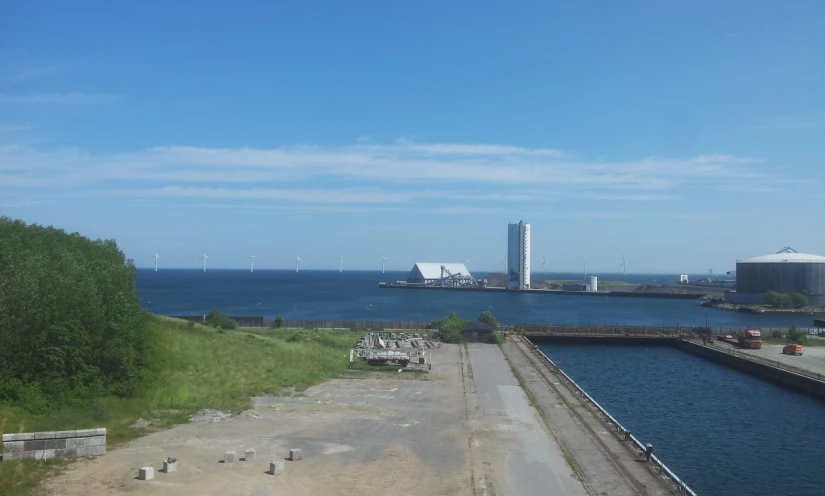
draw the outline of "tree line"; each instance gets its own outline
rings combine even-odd
[[[763,300],[765,305],[776,308],[804,308],[808,306],[808,300],[805,295],[798,293],[793,293],[787,294],[774,291],[770,291],[764,295]]]
[[[134,393],[141,382],[142,372],[151,353],[151,345],[143,335],[147,314],[141,310],[136,289],[136,268],[112,240],[91,240],[79,234],[0,217],[0,400],[16,403],[34,412],[48,410],[50,404],[106,395],[128,396]]]

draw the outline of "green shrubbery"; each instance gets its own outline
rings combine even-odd
[[[450,315],[438,321],[433,321],[432,326],[439,330],[439,334],[442,341],[448,343],[459,343],[462,339],[462,330],[468,322],[452,311]]]
[[[237,323],[227,316],[216,309],[214,309],[208,313],[204,322],[209,326],[219,329],[230,330],[234,330],[238,328]]]
[[[776,308],[804,308],[808,306],[808,302],[807,297],[799,293],[784,294],[774,291],[770,291],[764,295],[763,300],[764,304]]]
[[[77,234],[0,217],[0,353],[0,401],[18,404],[33,412],[46,411],[53,400],[75,401],[108,394],[127,396],[135,392],[152,350],[142,334],[146,315],[140,308],[135,284],[136,274],[132,260],[127,260],[114,241],[91,240]]]

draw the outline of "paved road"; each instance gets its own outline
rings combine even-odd
[[[500,434],[512,442],[505,442],[506,456],[504,462],[504,488],[497,487],[495,493],[516,496],[546,494],[571,496],[588,494],[580,481],[576,479],[561,450],[544,430],[535,410],[513,374],[509,365],[498,346],[479,344],[468,344],[469,354],[480,415],[495,425]]]
[[[783,345],[779,345],[763,343],[762,349],[758,350],[752,350],[740,349],[732,345],[722,342],[717,345],[724,348],[733,348],[742,353],[780,362],[780,363],[805,369],[814,373],[825,376],[825,347],[821,346],[811,347],[806,347],[802,356],[795,356],[782,354]]]

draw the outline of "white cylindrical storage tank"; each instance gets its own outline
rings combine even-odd
[[[598,286],[597,277],[595,276],[586,276],[585,279],[585,283],[586,291],[590,292],[594,292],[598,291]]]

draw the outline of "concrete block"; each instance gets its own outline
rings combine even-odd
[[[2,442],[4,443],[9,442],[16,441],[16,435],[11,433],[7,433],[2,435]]]
[[[85,429],[81,430],[77,430],[76,432],[77,437],[89,437],[97,435],[96,433],[96,429]]]
[[[34,439],[39,440],[51,439],[55,438],[55,431],[43,431],[45,432],[40,432],[34,433]]]
[[[138,479],[146,481],[154,479],[154,468],[150,466],[146,466],[148,467],[143,467],[139,469]]]
[[[79,448],[76,448],[76,455],[79,457],[93,456],[94,448],[81,447],[77,447]]]
[[[270,462],[270,474],[273,475],[280,475],[284,473],[284,462],[282,461],[272,461],[274,462]]]
[[[55,450],[55,456],[59,458],[72,458],[77,456],[77,450],[75,449],[59,449]]]
[[[163,464],[163,472],[166,473],[170,473],[177,472],[178,468],[178,462],[176,461],[172,462],[168,461],[164,461]]]
[[[96,447],[86,448],[88,450],[92,450],[91,455],[92,456],[101,456],[106,454],[106,446],[94,446]]]
[[[302,459],[302,454],[301,449],[290,449],[289,452],[289,460],[292,461],[297,461]]]
[[[224,457],[224,463],[234,463],[235,461],[235,451],[226,451]]]
[[[50,439],[44,441],[44,449],[66,449],[66,439]]]
[[[3,461],[9,461],[18,460],[17,456],[21,454],[21,452],[6,452],[4,453],[3,454]]]
[[[252,462],[256,461],[256,450],[252,448],[245,450],[245,461],[248,462]]]
[[[3,445],[3,449],[4,453],[13,452],[19,452],[24,450],[24,441],[4,441]]]
[[[38,450],[34,451],[34,459],[39,460],[43,460],[50,459],[55,457],[55,449],[47,449],[45,450]]]
[[[74,438],[70,439],[67,439],[66,446],[67,449],[76,448],[85,448],[87,445],[87,438]]]
[[[86,438],[86,446],[88,447],[101,446],[105,446],[106,444],[106,438],[102,436],[95,436],[97,437],[92,437]]]
[[[96,430],[95,428],[96,434],[97,435],[102,436],[106,436],[107,432],[106,428],[97,428]]]
[[[35,459],[35,451],[24,451],[18,453],[16,458],[19,460]]]
[[[33,451],[46,449],[46,440],[36,440],[32,441],[24,441],[24,451]]]
[[[18,433],[12,435],[16,438],[13,440],[21,441],[34,440],[35,438],[35,434],[33,433]]]
[[[56,431],[55,436],[57,438],[73,438],[77,437],[77,431],[75,430],[69,430],[65,431]]]

